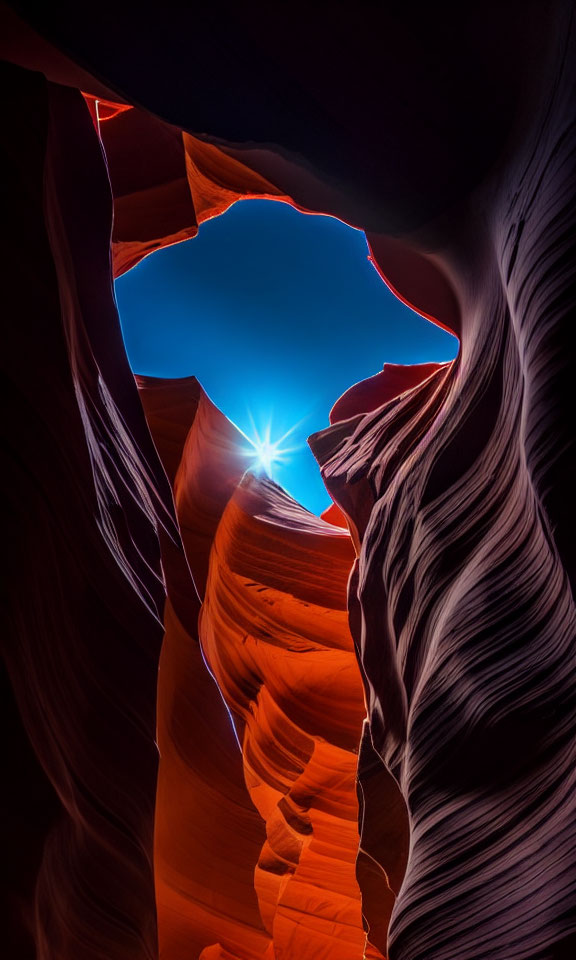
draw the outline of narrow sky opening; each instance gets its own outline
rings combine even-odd
[[[412,311],[392,295],[369,262],[365,235],[330,217],[303,215],[284,203],[261,200],[239,201],[225,214],[201,225],[197,238],[156,252],[116,281],[116,294],[129,361],[135,373],[160,377],[196,376],[213,401],[245,433],[254,447],[254,462],[312,512],[319,513],[331,503],[305,439],[308,435],[328,425],[328,411],[341,394],[354,383],[380,371],[384,362],[415,363],[452,360],[458,351],[458,340]]]

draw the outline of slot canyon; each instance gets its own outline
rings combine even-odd
[[[576,27],[572,0],[449,3],[221,4],[100,2],[89,10],[67,1],[55,4],[0,3],[5,417],[3,459],[6,544],[2,684],[2,955],[9,960],[572,960],[576,955],[576,719],[573,347],[576,234]],[[133,372],[127,357],[113,285],[157,252],[189,240],[239,202],[250,199],[333,218],[364,233],[379,282],[421,318],[459,339],[455,360],[379,364],[379,373],[349,384],[308,439],[330,505],[317,516],[266,473],[246,463],[246,438],[197,376],[153,376]],[[311,382],[335,352],[346,358],[360,332],[352,314],[306,356]],[[294,330],[293,355],[313,348]]]

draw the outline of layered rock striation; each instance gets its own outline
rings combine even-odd
[[[473,3],[448,11],[343,5],[289,17],[270,5],[192,10],[170,2],[153,15],[102,2],[87,29],[83,9],[19,3],[5,17],[3,66],[6,272],[10,322],[6,367],[12,397],[5,498],[10,510],[9,628],[4,633],[5,729],[11,731],[3,844],[9,915],[4,930],[14,957],[153,960],[158,954],[153,884],[156,880],[161,956],[229,960],[347,956],[363,948],[394,960],[568,960],[576,949],[574,502],[571,329],[574,304],[574,22],[568,0],[498,4]],[[199,223],[242,196],[271,196],[366,229],[374,264],[396,295],[461,338],[458,361],[435,369],[385,370],[336,403],[330,427],[310,440],[336,507],[320,522],[264,480],[247,478],[236,437],[197,388],[140,384],[140,403],[125,357],[111,290],[111,191],[115,195],[114,256],[118,273],[157,247],[193,235]],[[161,762],[157,777],[156,704]],[[105,121],[93,98],[107,100]]]
[[[169,561],[165,565],[170,599],[174,590],[181,620],[169,604],[159,678],[159,742],[161,757],[156,818],[156,868],[161,952],[165,957],[180,957],[185,944],[203,949],[202,957],[363,957],[367,940],[355,864],[359,845],[356,772],[365,705],[346,612],[346,586],[354,554],[349,534],[309,514],[271,481],[248,472],[250,457],[245,438],[212,404],[195,379],[166,381],[138,378],[139,387],[153,436],[173,483],[178,516],[186,550],[202,602],[196,634],[197,600],[189,593],[186,609]],[[405,813],[401,806],[381,813],[385,836],[371,842],[387,862],[402,861],[406,836]],[[389,914],[394,897],[382,869],[376,869],[368,885],[384,916]],[[380,957],[375,937],[368,955]],[[217,696],[212,674],[224,699]],[[199,667],[204,656],[209,672]]]
[[[80,92],[48,83],[41,74],[1,64],[5,130],[3,188],[4,227],[9,240],[4,249],[6,326],[3,361],[9,399],[2,478],[5,484],[7,569],[3,648],[6,695],[2,698],[3,726],[9,744],[4,767],[2,839],[6,955],[12,958],[155,958],[157,947],[152,849],[157,766],[155,704],[164,597],[158,536],[160,526],[178,547],[179,538],[167,482],[151,439],[123,348],[113,296],[109,248],[113,202],[98,138]]]

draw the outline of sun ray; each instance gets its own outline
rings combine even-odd
[[[257,427],[252,413],[248,411],[249,418],[252,430],[252,437],[247,436],[250,447],[244,451],[247,456],[251,458],[255,467],[272,479],[274,478],[274,467],[287,462],[291,454],[298,452],[301,448],[302,444],[293,445],[289,447],[282,446],[285,440],[299,428],[306,418],[305,417],[291,427],[277,440],[272,441],[272,421],[271,417],[260,431]]]

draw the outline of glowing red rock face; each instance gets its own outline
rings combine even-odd
[[[454,19],[381,4],[375,23],[358,4],[287,19],[276,5],[249,21],[238,4],[215,27],[213,8],[170,4],[170,16],[133,22],[116,3],[113,32],[99,16],[86,33],[79,4],[52,23],[49,4],[38,15],[109,87],[33,36],[13,59],[50,76],[2,66],[7,197],[7,370],[16,403],[9,419],[10,629],[2,636],[9,691],[0,704],[14,749],[3,754],[8,812],[2,842],[10,910],[3,932],[17,960],[154,960],[158,956],[153,891],[156,882],[161,956],[170,960],[291,960],[361,956],[360,887],[372,958],[387,949],[392,960],[573,960],[575,943],[574,676],[574,456],[572,327],[574,242],[574,25],[568,4],[501,3],[497,19],[473,1]],[[141,385],[149,422],[174,487],[185,547],[203,597],[196,594],[172,515],[170,498],[122,349],[110,278],[111,200],[103,157],[84,100],[60,81],[113,101],[114,86],[165,120],[125,109],[102,124],[117,207],[115,255],[118,272],[164,243],[194,234],[199,218],[220,212],[234,195],[289,196],[307,210],[343,215],[369,229],[374,261],[396,294],[462,337],[459,361],[389,392],[390,370],[347,394],[312,445],[340,513],[314,521],[267,483],[243,480],[233,431],[193,384]],[[195,131],[197,117],[226,147],[196,146],[165,118]],[[200,599],[202,647],[230,707],[243,751],[239,751],[226,706],[204,664],[196,636]],[[355,876],[354,750],[359,741],[359,850]],[[161,587],[158,542],[169,596],[159,674]],[[146,165],[134,163],[128,129],[153,146]],[[353,557],[343,515],[356,547],[344,619],[344,581]],[[161,72],[148,69],[162,25]],[[161,765],[156,798],[155,690]],[[187,29],[184,55],[174,25],[183,15]],[[368,711],[363,729],[362,676]]]
[[[125,105],[99,102],[100,132],[105,150],[114,194],[114,221],[113,244],[114,272],[117,277],[132,267],[143,257],[159,248],[194,237],[201,223],[225,212],[238,198],[251,197],[290,200],[281,190],[245,165],[211,144],[202,141],[138,109],[126,110]]]
[[[184,943],[203,949],[202,957],[362,958],[366,945],[356,867],[359,842],[356,775],[365,709],[360,676],[347,621],[346,588],[354,553],[348,534],[309,514],[271,482],[245,473],[244,439],[208,399],[194,380],[162,382],[139,377],[141,395],[156,442],[174,482],[176,503],[186,551],[203,599],[198,627],[202,652],[231,714],[227,715],[203,666],[200,650],[169,605],[159,677],[158,718],[161,759],[157,805],[155,855],[161,955],[177,958]],[[388,916],[394,898],[379,874],[368,885],[374,896],[388,891]],[[398,823],[388,824],[389,860],[398,855]],[[188,434],[183,428],[183,410],[191,420]],[[188,607],[197,611],[195,596],[189,596]],[[166,567],[170,594],[172,569]],[[175,470],[177,449],[182,457]],[[371,956],[382,955],[371,945]]]
[[[235,492],[222,516],[211,552],[209,576],[200,621],[200,638],[205,655],[237,723],[243,750],[245,776],[251,798],[266,824],[267,838],[258,861],[255,882],[261,914],[274,946],[275,955],[307,958],[362,957],[365,942],[355,868],[358,839],[358,809],[355,787],[357,752],[365,711],[360,678],[347,623],[346,585],[353,554],[349,537],[308,514],[271,484],[248,476]]]

